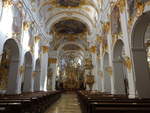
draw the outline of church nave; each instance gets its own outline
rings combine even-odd
[[[150,113],[150,0],[0,0],[0,113],[82,113],[120,113],[120,109],[125,113]]]

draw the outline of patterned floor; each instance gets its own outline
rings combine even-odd
[[[44,113],[81,113],[81,111],[79,103],[77,97],[77,95],[73,93],[65,93],[67,94],[62,94],[61,98],[53,105]]]

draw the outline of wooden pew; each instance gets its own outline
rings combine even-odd
[[[52,104],[58,100],[61,95],[61,92],[55,91],[51,92],[40,92],[28,93],[24,93],[20,95],[0,95],[0,113],[44,113],[45,110]]]
[[[138,98],[130,99],[127,97],[123,95],[114,95],[99,93],[94,93],[88,92],[90,93],[84,92],[79,92],[77,93],[81,104],[81,106],[83,113],[120,113],[121,110],[123,113],[139,113],[150,112],[150,99],[140,99]]]
[[[145,112],[149,113],[150,111],[150,104],[148,103],[119,103],[113,102],[115,103],[111,103],[107,102],[109,103],[103,103],[105,102],[102,103],[95,102],[91,103],[91,108],[89,112],[90,113],[147,113]]]

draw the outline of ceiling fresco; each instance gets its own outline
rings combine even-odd
[[[82,0],[57,0],[59,4],[66,7],[71,6],[71,7],[75,7],[79,6],[79,5],[81,1]]]
[[[66,34],[77,34],[85,32],[87,30],[86,25],[82,23],[79,21],[71,19],[67,19],[69,20],[64,20],[60,21],[54,25],[54,29],[57,33]]]

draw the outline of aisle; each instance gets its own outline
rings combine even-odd
[[[77,95],[73,93],[69,93],[65,94],[62,94],[61,98],[53,105],[44,113],[81,113],[81,111],[79,103],[77,97]]]

